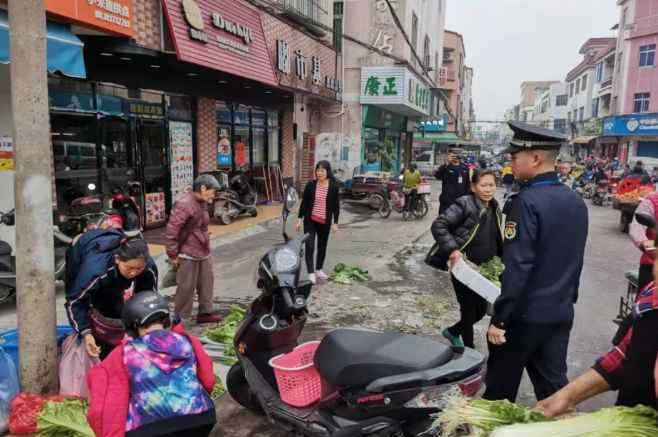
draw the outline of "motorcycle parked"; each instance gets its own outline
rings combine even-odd
[[[16,262],[11,245],[5,241],[0,240],[0,304],[10,300],[15,296],[16,288]],[[65,273],[66,251],[73,242],[71,238],[61,232],[57,226],[54,226],[53,232],[54,236],[55,265],[54,272],[56,280],[62,280]],[[15,226],[15,210],[5,213],[0,212],[0,224],[7,226]]]
[[[224,173],[220,176],[223,181],[219,182],[226,188],[217,192],[215,201],[213,207],[212,215],[218,218],[221,224],[227,225],[240,215],[247,214],[252,217],[256,217],[258,213],[257,206],[257,194],[250,184],[246,175],[243,172],[239,171],[234,173],[229,177]]]
[[[610,190],[610,184],[607,179],[603,179],[596,184],[596,188],[594,193],[592,197],[592,203],[597,206],[601,206],[602,207],[612,203],[612,196]]]
[[[258,286],[263,292],[252,304],[234,339],[238,360],[227,375],[227,390],[238,403],[254,412],[266,415],[275,424],[294,436],[361,437],[409,437],[427,435],[432,423],[432,415],[440,411],[446,392],[458,389],[471,397],[481,388],[484,357],[476,351],[468,348],[453,348],[426,338],[393,332],[383,333],[362,329],[335,329],[314,345],[307,343],[294,352],[307,319],[307,304],[312,288],[311,282],[299,280],[306,234],[289,241],[285,231],[287,218],[297,199],[295,189],[288,191],[282,215],[285,245],[270,250],[260,261],[258,267]],[[297,371],[315,367],[319,375],[313,377],[319,394],[321,385],[326,396],[315,396],[316,402],[297,407],[283,401],[282,396],[295,389],[294,376],[287,380],[289,384],[277,385],[278,378],[272,367],[290,352],[299,353],[301,348],[311,350],[316,347],[315,353],[303,355]]]

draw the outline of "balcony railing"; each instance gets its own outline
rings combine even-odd
[[[613,78],[611,77],[607,79],[605,79],[603,80],[600,85],[600,89],[602,90],[606,88],[611,87],[613,82]]]
[[[316,23],[328,25],[328,12],[332,5],[329,0],[278,0],[278,2],[288,14],[292,13],[300,16],[314,23]]]

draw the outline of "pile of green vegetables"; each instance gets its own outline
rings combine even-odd
[[[362,282],[369,281],[371,278],[367,271],[355,266],[349,266],[343,263],[338,263],[335,267],[333,272],[329,278],[332,282],[335,282],[341,284],[350,284],[354,282]]]
[[[211,394],[211,399],[216,400],[223,395],[226,391],[226,389],[219,375],[216,375],[216,381],[215,385]]]
[[[87,403],[80,399],[70,398],[60,402],[56,401],[49,401],[45,403],[37,418],[37,436],[44,437],[94,437],[94,433],[87,421]]]
[[[479,266],[480,274],[500,288],[501,286],[500,277],[504,271],[505,267],[500,257],[496,256],[487,262]]]
[[[434,424],[434,429],[440,429],[443,435],[450,436],[465,425],[475,429],[477,436],[488,437],[615,437],[619,436],[652,437],[658,436],[658,411],[646,406],[605,408],[593,413],[584,414],[551,421],[541,414],[506,401],[473,400],[457,394],[448,397],[446,407],[438,416]]]
[[[209,329],[204,333],[208,339],[214,342],[222,344],[224,347],[224,354],[228,360],[228,364],[236,363],[237,357],[233,342],[235,335],[240,324],[245,317],[246,313],[243,309],[235,305],[232,305],[229,313],[222,323],[217,328]]]

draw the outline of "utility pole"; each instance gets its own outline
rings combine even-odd
[[[52,180],[46,58],[46,14],[43,0],[9,0],[10,49],[11,55],[10,69],[16,167],[15,178],[16,230],[17,308],[21,386],[24,391],[35,393],[55,393],[58,387],[56,338],[55,329],[56,322],[52,198]]]

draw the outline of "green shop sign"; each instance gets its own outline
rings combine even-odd
[[[371,105],[380,106],[390,111],[412,117],[425,117],[429,115],[431,96],[430,90],[413,72],[402,66],[381,66],[377,67],[363,67],[361,73],[361,83],[360,102],[365,105]]]

